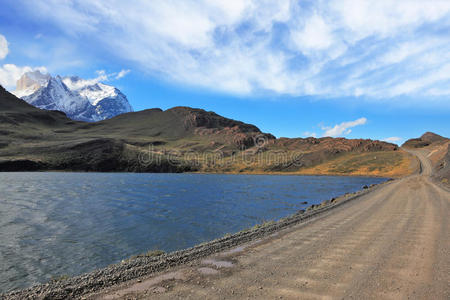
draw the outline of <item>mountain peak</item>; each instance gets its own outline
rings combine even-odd
[[[22,97],[30,95],[36,91],[43,86],[47,85],[47,84],[51,77],[49,74],[43,74],[38,70],[28,72],[22,75],[20,79],[16,82],[16,91],[12,92],[18,97]]]
[[[426,132],[420,137],[407,140],[402,146],[402,147],[411,148],[420,148],[435,144],[439,144],[447,142],[449,139],[442,136],[434,133],[432,132]]]
[[[425,141],[432,142],[440,141],[445,140],[447,139],[445,138],[440,135],[436,134],[432,132],[426,132],[419,138]]]
[[[38,70],[25,73],[17,82],[16,90],[12,93],[38,108],[50,110],[59,110],[67,114],[71,119],[85,121],[98,121],[110,118],[120,114],[133,111],[125,95],[113,86],[108,85],[101,83],[96,80],[89,80],[81,78],[77,76],[66,76],[64,77],[57,75],[53,77],[49,74],[43,74]]]

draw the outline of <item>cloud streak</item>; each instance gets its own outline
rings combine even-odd
[[[450,2],[446,0],[368,0],[292,1],[288,0],[272,1],[247,0],[239,1],[219,0],[187,1],[134,1],[133,5],[120,1],[77,1],[37,0],[21,2],[27,16],[38,20],[43,16],[72,40],[85,38],[108,51],[113,55],[130,63],[139,70],[181,83],[240,94],[252,94],[266,92],[298,96],[309,95],[332,97],[363,96],[378,99],[402,96],[427,97],[450,96],[450,37],[447,33],[450,27]]]
[[[108,73],[107,74],[105,70],[98,70],[94,73],[96,73],[97,77],[89,79],[84,79],[78,78],[74,81],[67,78],[66,78],[62,81],[71,89],[77,90],[86,86],[108,81],[121,79],[122,78],[127,75],[130,71],[131,70],[122,70],[119,72]]]
[[[333,137],[337,137],[350,134],[352,130],[350,129],[357,126],[366,124],[367,120],[367,119],[363,117],[356,120],[347,122],[343,122],[334,126],[335,127],[322,127],[323,130],[325,130],[323,136]]]
[[[6,39],[3,35],[0,34],[0,60],[5,58],[7,55],[9,51],[8,47],[8,43]]]
[[[383,141],[389,142],[392,143],[398,143],[404,139],[400,137],[387,137],[389,138],[385,138]]]
[[[117,74],[115,78],[116,79],[120,79],[124,77],[129,73],[130,73],[131,70],[127,69],[124,69],[119,72]]]

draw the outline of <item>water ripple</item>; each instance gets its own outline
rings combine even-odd
[[[181,249],[231,233],[267,220],[275,220],[288,215],[303,207],[302,201],[314,204],[383,180],[378,178],[317,176],[214,175],[198,174],[154,174],[52,173],[0,173],[0,293],[44,282],[59,274],[75,275],[114,263],[132,255],[155,249],[170,251]]]

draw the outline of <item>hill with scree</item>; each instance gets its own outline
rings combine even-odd
[[[158,108],[122,114],[111,119],[90,123],[70,120],[63,112],[42,110],[34,107],[19,99],[0,87],[0,171],[54,170],[77,171],[96,171],[109,172],[118,171],[141,172],[183,172],[187,171],[245,173],[329,174],[356,175],[399,176],[412,172],[410,155],[400,149],[396,145],[379,141],[357,139],[353,140],[342,138],[298,138],[294,139],[282,138],[277,139],[272,134],[262,132],[256,126],[220,116],[215,113],[188,107],[175,107],[164,111]]]
[[[432,164],[433,169],[433,178],[438,181],[450,187],[450,139],[431,132],[427,132],[418,138],[407,140],[401,147],[416,149],[424,151],[427,156],[430,160]]]

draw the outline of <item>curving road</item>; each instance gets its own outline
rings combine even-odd
[[[349,202],[327,214],[306,224],[298,225],[253,245],[218,255],[208,260],[177,268],[170,272],[133,283],[95,296],[110,299],[118,298],[197,299],[343,299],[450,299],[450,250],[449,211],[450,193],[435,185],[429,177],[433,169],[424,152],[414,152],[421,161],[422,173],[388,183],[354,201]]]

